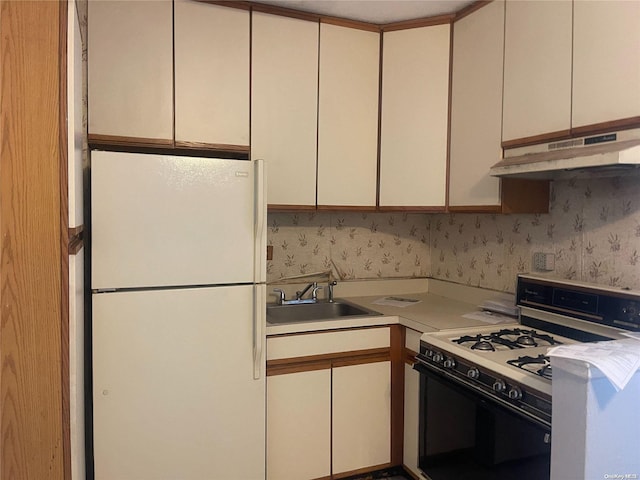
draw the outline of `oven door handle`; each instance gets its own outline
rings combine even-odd
[[[427,374],[428,370],[429,369],[425,366],[429,364],[428,363],[425,356],[422,354],[417,354],[415,357],[415,362],[412,368],[421,374]]]

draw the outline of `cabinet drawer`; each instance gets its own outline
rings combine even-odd
[[[270,360],[336,353],[378,348],[386,348],[390,346],[390,335],[388,326],[380,328],[367,328],[342,331],[334,331],[267,338],[267,360]]]

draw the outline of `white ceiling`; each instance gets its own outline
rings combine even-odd
[[[392,23],[412,19],[436,16],[455,12],[472,3],[474,0],[260,0],[259,2],[323,15],[339,17],[378,24]]]

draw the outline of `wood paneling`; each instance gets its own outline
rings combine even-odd
[[[0,336],[1,365],[0,372],[0,395],[1,403],[0,436],[2,443],[0,462],[0,479],[69,479],[68,399],[68,320],[62,298],[68,295],[62,270],[66,264],[67,233],[65,211],[66,191],[61,191],[67,180],[62,176],[67,167],[64,146],[67,131],[60,128],[66,106],[63,91],[66,87],[64,58],[66,33],[67,3],[42,1],[28,2],[2,1],[0,5],[0,52],[2,56],[0,115],[0,226],[2,242],[0,275],[2,298]]]

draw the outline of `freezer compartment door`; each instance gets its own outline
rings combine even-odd
[[[92,289],[161,286],[249,283],[254,281],[256,220],[255,166],[249,161],[94,151],[91,157]]]
[[[93,351],[94,453],[96,480],[131,479],[177,479],[188,480],[223,479],[264,480],[265,464],[265,387],[264,374],[254,379],[255,328],[254,323],[254,286],[243,286],[93,294]]]

